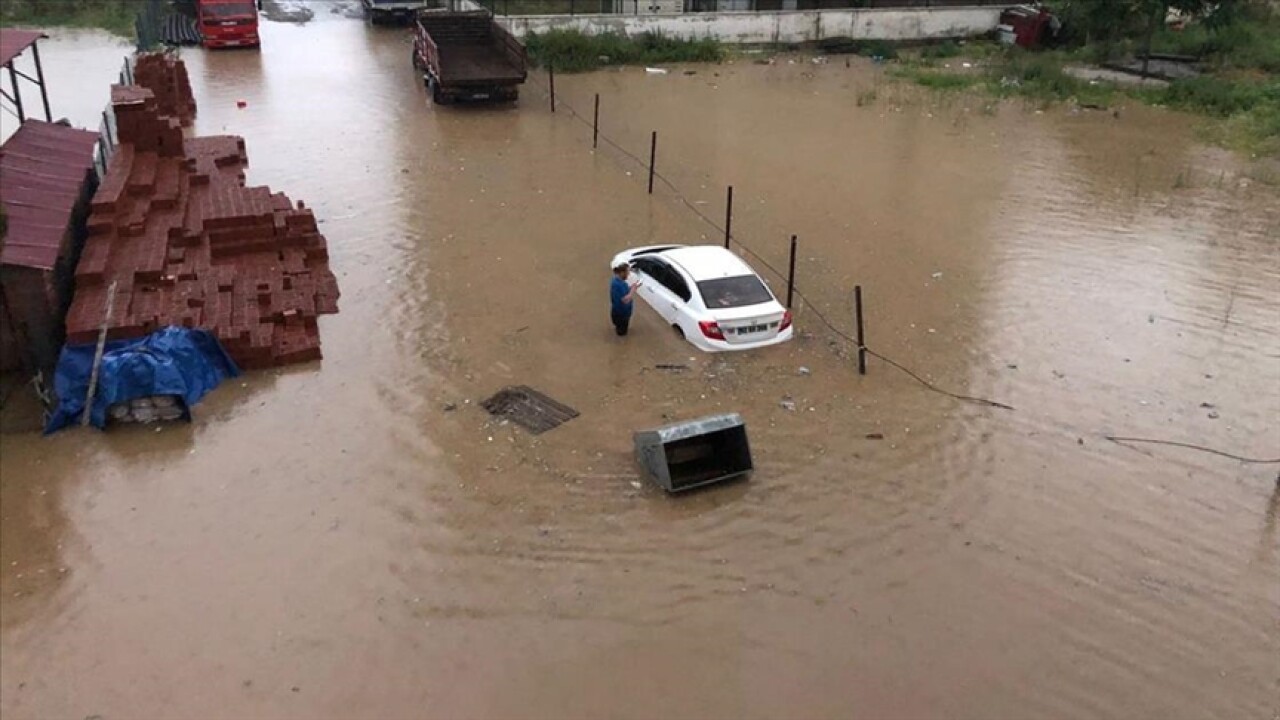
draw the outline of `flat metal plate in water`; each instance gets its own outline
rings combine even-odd
[[[483,402],[481,406],[492,415],[505,417],[527,429],[534,434],[539,434],[556,427],[578,416],[578,411],[526,386],[515,386],[505,388]]]

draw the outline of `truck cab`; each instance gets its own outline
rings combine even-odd
[[[231,47],[260,47],[257,7],[254,0],[198,0],[197,5],[198,24],[204,47],[208,48]]]

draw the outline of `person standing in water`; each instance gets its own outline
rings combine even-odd
[[[628,264],[623,263],[613,268],[614,276],[610,285],[611,309],[611,319],[618,337],[628,335],[629,324],[633,310],[634,295],[641,283],[628,283],[630,269]]]

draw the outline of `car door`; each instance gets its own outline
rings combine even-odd
[[[665,263],[653,257],[639,258],[632,263],[641,283],[638,293],[659,315],[669,322],[672,316],[671,307],[674,297],[663,280],[670,270]]]
[[[635,259],[632,263],[633,275],[627,282],[639,282],[640,286],[637,293],[650,307],[662,314],[660,308],[662,301],[662,297],[656,293],[656,289],[661,285],[655,276],[661,269],[655,259],[649,257]]]
[[[677,324],[680,317],[686,314],[685,306],[690,296],[689,287],[678,270],[660,258],[654,258],[655,263],[652,273],[655,284],[653,288],[650,303],[669,324]]]

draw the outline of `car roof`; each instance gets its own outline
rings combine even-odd
[[[659,255],[676,263],[696,282],[720,278],[756,274],[739,256],[726,249],[718,246],[705,245],[707,246],[686,246],[659,253]]]

